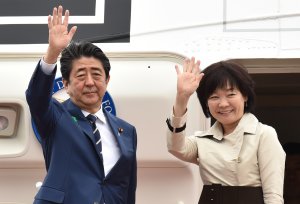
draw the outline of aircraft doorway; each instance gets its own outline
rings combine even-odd
[[[285,204],[293,204],[300,203],[300,120],[300,59],[241,59],[237,61],[245,66],[255,82],[255,89],[257,96],[256,103],[255,114],[260,121],[273,127],[276,129],[279,139],[287,155],[286,160],[284,194]]]

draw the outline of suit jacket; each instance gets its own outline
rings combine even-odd
[[[70,99],[61,103],[52,98],[52,91],[56,68],[51,75],[45,74],[40,67],[40,62],[37,67],[30,81],[29,86],[26,92],[26,97],[33,120],[42,138],[42,147],[46,166],[47,174],[40,189],[35,197],[35,204],[63,203],[68,204],[110,204],[135,204],[136,176],[136,150],[137,140],[136,131],[133,126],[104,110],[104,113],[119,146],[121,154],[120,158],[110,172],[105,177],[103,165],[95,146],[93,138],[94,137],[91,126],[80,110]],[[120,127],[124,130],[122,132],[118,131]]]

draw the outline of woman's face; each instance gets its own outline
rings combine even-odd
[[[221,88],[216,89],[211,95],[208,99],[208,107],[211,114],[215,119],[221,123],[223,127],[224,135],[226,135],[232,132],[238,124],[240,120],[244,113],[244,107],[246,100],[247,102],[247,97],[244,97],[238,89],[227,85],[227,87]]]

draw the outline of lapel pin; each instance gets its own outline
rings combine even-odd
[[[77,118],[74,116],[72,116],[72,118],[73,122],[77,123]]]
[[[124,129],[123,131],[123,128],[118,128],[118,134],[119,136],[122,132],[123,134]]]

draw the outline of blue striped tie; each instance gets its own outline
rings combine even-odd
[[[92,126],[94,137],[95,142],[97,149],[99,152],[101,156],[102,161],[103,160],[102,151],[102,145],[100,133],[96,125],[96,121],[97,117],[91,114],[90,114],[86,117],[91,124]]]

